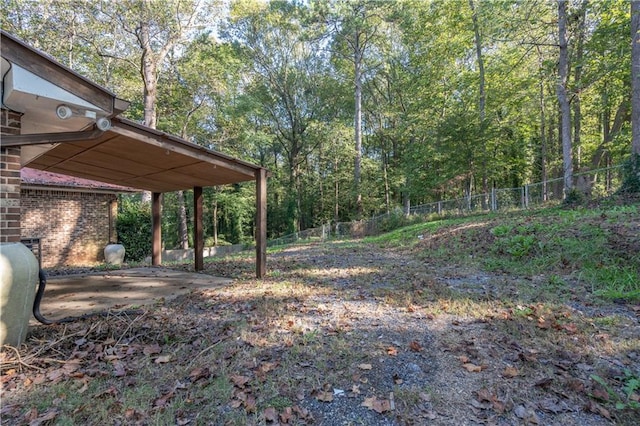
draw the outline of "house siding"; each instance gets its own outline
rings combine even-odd
[[[21,151],[19,147],[0,147],[0,242],[20,242],[20,189],[21,185],[20,170],[20,155]],[[0,109],[0,134],[5,135],[16,135],[21,133],[21,115],[17,113],[9,111],[5,109]]]
[[[101,193],[48,189],[22,189],[21,194],[22,238],[40,238],[42,251],[41,256],[42,267],[47,268],[69,266],[91,265],[104,260],[103,249],[110,241],[114,240],[114,223],[117,195],[110,193]]]

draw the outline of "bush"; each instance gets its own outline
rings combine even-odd
[[[150,205],[142,202],[123,199],[120,204],[118,215],[116,222],[116,229],[118,236],[118,242],[125,247],[127,261],[141,262],[152,253],[152,218]]]
[[[631,156],[623,165],[623,183],[620,192],[625,193],[640,193],[640,155],[636,155]]]

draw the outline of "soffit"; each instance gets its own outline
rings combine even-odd
[[[113,127],[94,139],[58,143],[37,157],[30,159],[22,166],[93,180],[160,193],[255,180],[256,172],[260,167],[202,147],[178,138],[121,118],[112,119]]]

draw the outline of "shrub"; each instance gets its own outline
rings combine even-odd
[[[116,223],[116,228],[119,242],[125,247],[127,261],[141,261],[152,253],[152,222],[151,209],[149,204],[127,199],[121,199],[120,206]]]
[[[628,160],[624,162],[623,167],[623,183],[620,192],[625,193],[640,193],[640,155],[635,154],[631,156]]]

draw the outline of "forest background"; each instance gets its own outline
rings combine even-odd
[[[574,172],[620,164],[640,152],[640,142],[632,143],[632,102],[640,102],[640,94],[632,95],[632,9],[640,3],[623,0],[522,0],[272,1],[122,0],[118,1],[2,0],[2,28],[52,56],[62,63],[132,103],[124,116],[206,147],[262,165],[270,171],[268,198],[268,234],[271,238],[327,223],[353,220],[407,206],[564,177],[566,194],[572,189]],[[253,183],[204,189],[207,245],[252,241],[255,209]],[[185,191],[163,196],[163,238],[166,249],[190,246],[191,192]],[[146,210],[144,200],[122,199],[122,216],[137,217]]]

